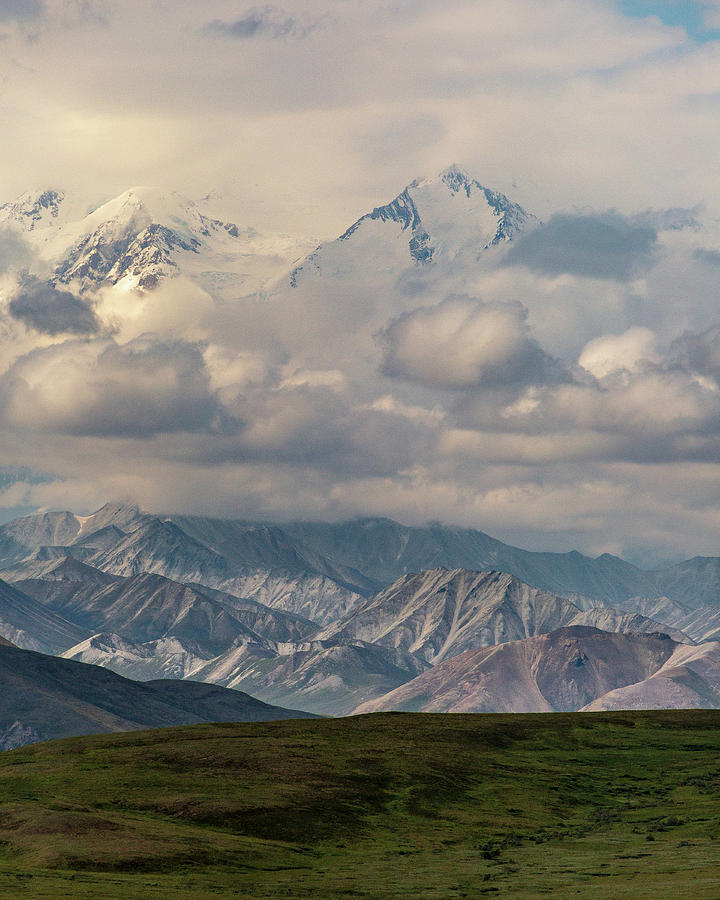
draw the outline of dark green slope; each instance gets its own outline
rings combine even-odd
[[[288,717],[304,717],[306,713],[270,706],[244,693],[215,686],[178,681],[141,683],[124,678],[106,669],[20,649],[4,641],[0,646],[0,750],[23,743],[68,736],[219,721],[264,721]]]
[[[443,715],[385,714],[345,719],[221,725],[97,736],[33,745],[0,755],[0,896],[95,897],[396,898],[557,897],[716,900],[720,893],[720,711],[690,711],[528,715]]]

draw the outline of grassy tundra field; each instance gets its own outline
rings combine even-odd
[[[54,741],[0,754],[0,896],[67,897],[196,897],[441,898],[468,897],[709,898],[720,898],[720,710],[524,715],[379,714],[343,719],[286,721],[274,723],[205,725]]]

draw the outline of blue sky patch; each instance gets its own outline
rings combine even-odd
[[[707,4],[693,0],[620,0],[619,7],[623,14],[636,18],[655,16],[661,20],[665,25],[684,28],[690,38],[699,43],[720,39],[720,29],[708,28],[705,23],[704,14]]]

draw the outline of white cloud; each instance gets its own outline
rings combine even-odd
[[[577,363],[597,378],[603,378],[611,374],[624,371],[636,372],[643,362],[658,362],[656,338],[653,332],[646,328],[635,326],[619,335],[603,335],[588,342],[583,349]]]
[[[333,235],[382,196],[391,196],[413,175],[435,171],[454,158],[467,163],[483,179],[502,186],[514,179],[542,184],[551,210],[578,201],[623,208],[694,203],[707,193],[698,174],[712,168],[713,117],[677,107],[700,83],[711,92],[718,64],[706,51],[687,48],[681,31],[647,20],[628,20],[599,0],[505,0],[457,0],[442,7],[418,2],[388,5],[378,0],[356,5],[294,0],[279,14],[255,16],[277,29],[284,22],[322,24],[300,40],[248,40],[241,42],[209,35],[202,28],[213,21],[232,23],[252,18],[252,9],[224,2],[155,4],[126,0],[121,11],[106,3],[58,35],[59,21],[51,18],[32,45],[18,37],[4,58],[6,130],[0,193],[11,194],[47,180],[87,191],[91,200],[120,192],[131,184],[152,183],[201,193],[219,185],[241,199],[250,223]],[[699,131],[707,137],[690,143],[682,136]],[[648,145],[654,147],[652,168],[646,165]],[[690,162],[678,171],[677,158]]]

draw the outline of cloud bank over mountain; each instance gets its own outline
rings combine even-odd
[[[420,180],[294,265],[287,244],[206,215],[189,200],[148,190],[129,192],[79,221],[24,200],[1,208],[27,252],[8,256],[3,295],[6,308],[0,345],[0,425],[8,483],[0,495],[8,516],[22,506],[96,505],[111,495],[163,509],[279,519],[384,515],[415,523],[433,519],[476,526],[527,545],[624,553],[643,561],[713,550],[717,524],[720,400],[717,317],[704,295],[715,272],[695,250],[720,244],[712,225],[656,214],[653,228],[610,213],[583,214],[577,249],[553,217],[543,225],[502,195],[488,191],[460,168],[451,167],[432,179]],[[247,267],[263,265],[265,287],[258,291]],[[682,279],[688,288],[683,305],[667,301]],[[544,241],[548,249],[545,268],[535,265]]]
[[[720,71],[713,35],[652,16],[623,14],[624,4],[594,0],[508,0],[342,4],[303,0],[269,6],[219,1],[154,6],[130,0],[121,9],[100,0],[0,3],[4,136],[0,177],[0,273],[0,507],[10,515],[39,505],[94,509],[111,496],[161,508],[276,519],[381,514],[416,523],[436,519],[476,526],[525,546],[625,553],[644,562],[717,551],[720,406],[717,296],[720,253],[720,187],[715,179]],[[478,182],[455,167],[431,177],[457,158]],[[178,188],[199,201],[193,206],[171,193]],[[704,4],[709,29],[717,4]]]

